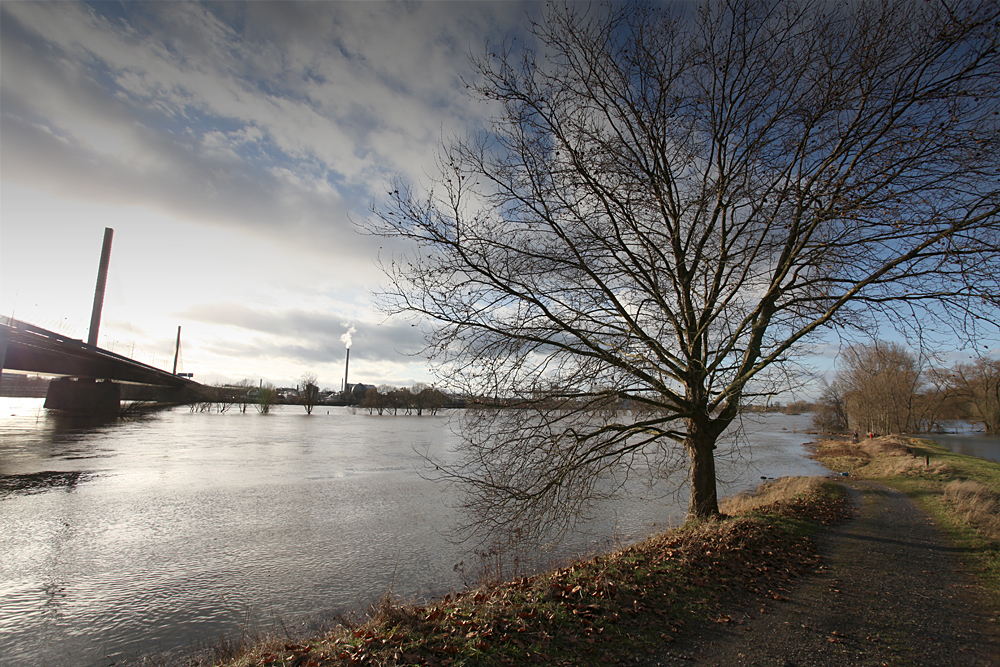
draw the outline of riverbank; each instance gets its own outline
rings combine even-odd
[[[200,657],[200,664],[224,664],[228,667],[350,665],[493,665],[519,664],[580,665],[635,664],[636,658],[654,658],[697,628],[732,622],[728,611],[751,600],[762,606],[785,600],[795,579],[820,567],[815,537],[819,531],[848,519],[855,510],[841,487],[821,478],[792,478],[764,484],[758,494],[739,496],[725,503],[726,518],[682,527],[621,550],[573,563],[544,574],[476,588],[423,605],[406,605],[387,597],[374,606],[368,619],[343,619],[340,627],[313,637],[253,637],[218,644]]]
[[[696,664],[705,667],[746,667],[768,665],[809,665],[813,667],[840,667],[844,665],[930,667],[997,667],[1000,654],[1000,628],[997,624],[997,608],[985,601],[982,588],[961,563],[962,554],[910,497],[877,481],[845,479],[844,484],[860,511],[855,519],[817,536],[823,565],[815,575],[800,578],[786,600],[765,610],[747,606],[732,613],[733,624],[700,628],[679,657],[673,650],[643,667]]]
[[[201,657],[202,663],[229,667],[351,665],[459,665],[752,664],[791,655],[829,665],[843,659],[933,664],[933,650],[970,665],[988,664],[1000,646],[997,612],[1000,608],[1000,534],[996,530],[996,502],[1000,495],[1000,465],[954,454],[928,441],[889,437],[857,444],[836,440],[817,443],[815,456],[835,470],[849,473],[843,481],[799,477],[765,483],[757,494],[739,496],[724,503],[725,519],[685,526],[617,551],[567,565],[551,572],[454,594],[426,605],[406,605],[386,595],[364,619],[343,619],[339,627],[307,637],[256,636],[218,644]],[[916,499],[934,519],[931,523],[906,495]]]
[[[1000,603],[996,583],[996,557],[1000,540],[996,528],[1000,480],[1000,465],[952,453],[926,441],[890,436],[853,444],[842,439],[815,443],[815,456],[846,476],[841,479],[858,509],[857,518],[817,536],[824,566],[814,576],[803,577],[785,602],[762,614],[751,608],[733,614],[734,623],[725,627],[705,628],[688,642],[689,655],[695,664],[708,666],[801,665],[836,667],[843,665],[887,665],[997,667],[1000,654]],[[668,655],[651,665],[685,664]]]

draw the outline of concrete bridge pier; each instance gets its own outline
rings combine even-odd
[[[98,416],[117,416],[120,411],[121,389],[119,384],[108,380],[98,382],[93,378],[58,378],[52,380],[49,385],[44,406],[46,408],[79,415]]]

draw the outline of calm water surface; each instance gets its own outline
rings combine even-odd
[[[976,457],[1000,463],[1000,434],[987,434],[979,430],[980,425],[970,425],[969,423],[955,422],[946,426],[948,433],[920,435],[920,437],[934,441],[951,451],[963,455]]]
[[[453,565],[475,559],[442,536],[453,519],[448,490],[421,477],[423,451],[446,461],[457,440],[444,417],[375,417],[323,406],[308,417],[300,407],[283,406],[270,415],[197,413],[178,407],[136,422],[90,426],[59,420],[41,407],[42,399],[0,399],[0,666],[106,665],[142,652],[185,650],[200,641],[240,631],[241,626],[293,622],[333,609],[352,609],[372,601],[389,589],[404,597],[433,595],[463,585]],[[807,459],[802,445],[810,416],[770,415],[745,427],[749,442],[738,450],[723,450],[719,467],[724,494],[752,488],[765,476],[827,473],[821,465]],[[607,519],[570,538],[562,555],[587,551],[615,537],[636,538],[682,519],[687,498],[683,492],[650,503],[648,491],[642,490],[607,509]]]

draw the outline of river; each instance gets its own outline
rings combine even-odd
[[[464,584],[454,565],[476,559],[443,536],[453,519],[450,490],[425,479],[422,451],[445,460],[458,440],[446,417],[376,416],[320,406],[310,417],[300,407],[280,406],[270,415],[192,412],[186,408],[167,409],[137,421],[88,426],[60,419],[41,408],[42,399],[0,399],[0,666],[106,665],[150,651],[183,651],[225,633],[300,621],[329,610],[360,608],[388,590],[406,598],[434,595]],[[826,474],[826,469],[805,457],[809,416],[768,415],[743,425],[748,439],[739,450],[721,448],[719,468],[723,494],[756,487],[762,476]],[[687,494],[660,491],[657,501],[645,490],[606,508],[605,519],[570,537],[558,555],[564,557],[639,537],[682,521]]]
[[[955,421],[948,422],[943,425],[947,432],[941,433],[923,434],[916,436],[934,441],[950,451],[958,454],[980,458],[991,461],[1000,463],[1000,434],[988,434],[980,430],[982,426],[965,422]]]

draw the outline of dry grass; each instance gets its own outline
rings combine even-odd
[[[870,439],[866,439],[857,444],[842,440],[827,440],[817,444],[815,456],[832,469],[841,472],[848,472],[853,476],[871,479],[891,477],[943,477],[952,474],[951,468],[941,460],[934,460],[914,455],[910,439],[902,436],[891,435]]]
[[[947,465],[939,461],[928,462],[913,456],[908,456],[895,459],[877,459],[868,466],[868,474],[874,477],[892,477],[941,476],[950,474],[951,470]]]
[[[732,497],[724,499],[720,504],[720,509],[724,514],[733,515],[747,514],[776,504],[793,500],[819,491],[823,484],[823,479],[818,477],[784,477],[779,479],[763,482],[755,492],[744,492]]]
[[[872,439],[864,439],[859,444],[860,448],[868,455],[874,457],[881,455],[898,457],[912,455],[912,450],[909,444],[909,440],[901,436],[893,435],[883,436]]]
[[[954,480],[944,486],[943,493],[944,498],[952,507],[955,514],[960,518],[979,530],[983,536],[993,540],[1000,541],[1000,494],[981,483],[971,480]]]

